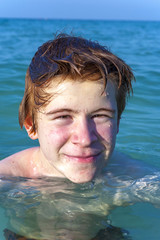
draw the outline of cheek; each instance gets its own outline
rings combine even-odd
[[[117,126],[114,122],[110,122],[112,123],[108,123],[100,126],[97,126],[97,132],[102,139],[108,142],[113,142],[111,141],[115,140],[117,132]]]
[[[58,128],[50,124],[41,124],[41,122],[39,122],[38,134],[38,138],[41,145],[41,147],[45,145],[48,150],[51,146],[53,149],[53,145],[56,148],[60,147],[62,145],[67,141],[69,137],[69,133],[68,129],[64,128]]]
[[[60,128],[62,129],[57,129],[55,128],[54,130],[50,130],[48,134],[49,134],[49,138],[51,142],[55,145],[61,145],[65,144],[68,140],[70,135],[69,136],[69,131],[65,130],[67,129]]]

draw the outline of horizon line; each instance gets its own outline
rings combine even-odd
[[[23,20],[47,20],[45,21],[50,20],[63,20],[68,21],[66,20],[71,21],[129,21],[134,22],[132,21],[147,22],[160,22],[160,18],[159,20],[154,19],[150,20],[152,19],[96,19],[96,18],[94,19],[90,18],[91,19],[83,18],[51,18],[47,17],[49,18],[43,17],[33,17],[35,18],[29,17],[1,17],[0,15],[0,19],[6,19]]]

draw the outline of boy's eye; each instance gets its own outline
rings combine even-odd
[[[104,114],[96,114],[92,116],[92,119],[96,122],[105,122],[111,119],[112,117],[108,115]]]
[[[65,119],[72,118],[68,115],[63,115],[56,117],[56,119]]]
[[[72,121],[72,117],[69,115],[61,115],[59,116],[55,116],[57,117],[53,118],[54,121],[60,124],[65,124],[63,123],[68,124]]]

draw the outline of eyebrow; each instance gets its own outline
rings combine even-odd
[[[62,112],[67,112],[78,113],[79,111],[74,110],[67,108],[62,108],[58,109],[52,110],[44,114],[49,115],[50,115]]]
[[[98,109],[92,112],[93,113],[100,112],[101,111],[110,112],[114,114],[116,111],[115,109],[107,108],[101,108],[99,109]]]
[[[50,111],[45,113],[47,116],[63,112],[75,113],[76,114],[80,112],[78,110],[74,110],[67,108],[61,108],[59,109],[52,110]],[[99,109],[98,109],[92,112],[92,114],[96,114],[95,113],[103,111],[113,113],[111,114],[115,114],[116,110],[114,109],[105,108],[101,108]]]

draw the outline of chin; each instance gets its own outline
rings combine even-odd
[[[71,176],[66,176],[68,179],[74,183],[80,183],[78,184],[82,183],[86,183],[92,181],[95,177],[95,173],[89,174],[84,175],[86,174],[77,174],[79,173],[75,174],[74,173],[74,177],[73,175]]]

